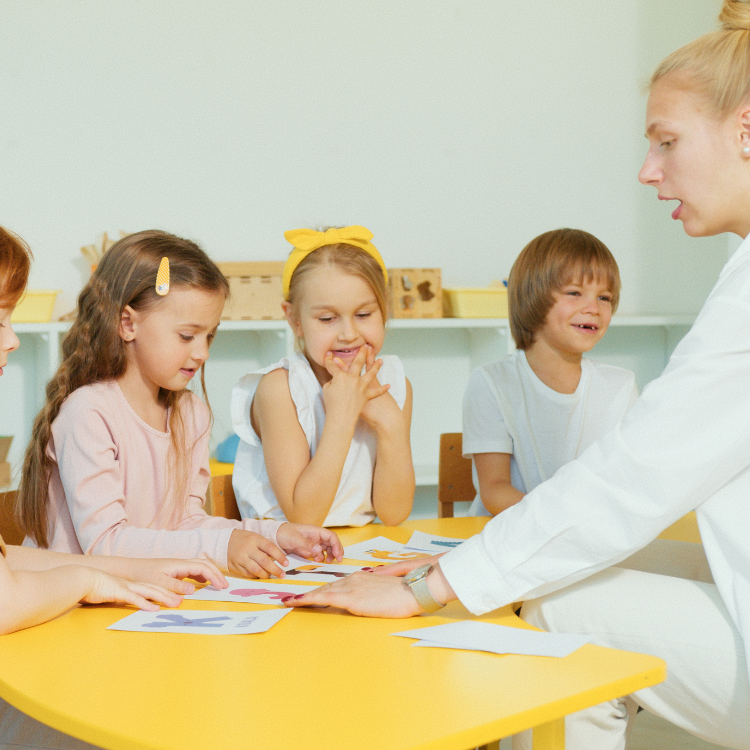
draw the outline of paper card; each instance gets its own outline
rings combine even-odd
[[[361,560],[367,560],[384,563],[389,563],[431,556],[426,553],[413,550],[408,550],[404,544],[380,536],[370,540],[352,545],[344,548],[344,557],[348,559]]]
[[[421,640],[413,646],[450,648],[485,651],[498,654],[515,654],[560,657],[566,656],[579,648],[589,641],[589,637],[581,635],[549,633],[475,621],[463,621],[399,632],[391,634]]]
[[[160,632],[217,635],[235,635],[266,632],[282,618],[292,611],[289,609],[244,612],[201,610],[162,610],[158,612],[136,612],[111,625],[106,629],[135,632]]]
[[[318,586],[306,586],[290,584],[282,584],[265,580],[246,579],[227,577],[230,586],[225,589],[217,589],[209,585],[183,598],[192,600],[237,602],[268,605],[284,606],[284,603],[288,598],[314,590]]]
[[[315,565],[326,564],[335,564],[331,558],[328,558],[330,562],[322,563],[309,559],[304,558],[292,553],[286,555],[288,562],[285,566],[279,566],[285,571],[296,568],[302,565],[317,564]]]
[[[368,572],[379,566],[378,565],[366,566],[313,563],[305,560],[305,564],[286,570],[285,580],[289,580],[305,582],[317,582],[328,583],[347,576],[355,572],[363,571]]]
[[[439,536],[430,534],[415,530],[405,547],[410,550],[418,550],[428,552],[432,554],[440,554],[460,546],[466,540]]]

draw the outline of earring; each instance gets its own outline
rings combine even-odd
[[[742,150],[744,155],[746,156],[750,156],[750,146],[744,146]]]

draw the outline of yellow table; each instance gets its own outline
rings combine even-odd
[[[198,750],[303,748],[307,750],[465,750],[535,726],[535,748],[563,748],[562,717],[576,710],[659,683],[666,677],[666,665],[658,658],[588,645],[564,659],[506,656],[456,650],[411,648],[412,640],[389,636],[392,632],[470,617],[456,601],[435,615],[407,620],[366,619],[324,609],[294,611],[265,634],[238,636],[126,633],[104,629],[127,614],[129,609],[117,606],[79,607],[51,622],[0,638],[0,695],[21,710],[58,729],[108,749]],[[391,530],[380,526],[342,530],[341,539],[347,545],[381,534],[405,542],[415,528],[440,535],[466,537],[480,530],[485,520],[457,518],[407,523]],[[258,609],[258,605],[186,601],[184,609]],[[507,607],[481,620],[526,627]]]

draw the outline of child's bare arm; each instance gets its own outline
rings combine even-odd
[[[321,525],[327,516],[336,494],[356,422],[349,429],[340,421],[336,424],[327,421],[315,456],[311,459],[309,446],[299,422],[288,384],[287,370],[275,370],[261,379],[253,401],[252,409],[253,425],[262,440],[265,464],[271,487],[284,514],[290,522]]]
[[[75,555],[28,547],[8,546],[7,551],[6,563],[11,570],[33,572],[43,572],[62,566],[69,566],[73,565],[94,568],[108,574],[120,577],[130,581],[157,585],[180,595],[193,593],[195,587],[190,583],[181,579],[191,578],[200,582],[207,581],[217,588],[225,588],[226,580],[215,564],[208,560],[192,560],[161,558],[151,559],[101,555]]]
[[[253,418],[263,445],[265,463],[272,489],[287,519],[296,523],[322,525],[333,503],[358,419],[365,403],[387,390],[376,382],[376,376],[380,365],[375,362],[364,376],[360,374],[367,357],[367,347],[363,347],[349,368],[343,370],[330,356],[325,363],[333,378],[324,388],[326,419],[322,434],[314,456],[310,457],[309,447],[299,423],[288,385],[288,375],[283,371],[284,382],[277,376],[273,381],[265,380],[277,370],[261,379],[253,403]]]
[[[492,515],[496,515],[522,499],[524,494],[511,485],[510,454],[506,453],[477,453],[473,455],[478,477],[480,496],[485,507]]]
[[[92,603],[111,602],[121,602],[154,611],[159,607],[148,600],[170,606],[177,606],[182,601],[182,597],[158,586],[131,582],[108,574],[93,567],[76,564],[63,565],[46,570],[37,571],[12,570],[0,555],[0,596],[3,606],[0,610],[0,634],[9,633],[47,621],[71,608],[81,601]],[[79,557],[69,556],[70,563],[75,563]]]
[[[415,486],[415,479],[410,442],[410,428],[412,412],[412,385],[406,380],[406,397],[402,411],[391,394],[387,393],[368,402],[362,412],[362,417],[375,429],[377,437],[377,448],[375,469],[373,479],[373,505],[381,521],[388,526],[397,525],[408,518],[412,508]]]

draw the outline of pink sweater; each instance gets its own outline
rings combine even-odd
[[[171,443],[171,433],[155,430],[140,419],[130,406],[116,382],[110,381],[81,387],[66,399],[52,425],[52,437],[46,452],[55,462],[49,485],[50,549],[62,552],[147,557],[208,558],[226,569],[229,537],[234,529],[244,529],[257,533],[274,542],[280,522],[249,519],[238,521],[209,516],[202,508],[210,475],[208,464],[209,414],[204,404],[193,394],[183,399],[186,445],[192,446],[192,470],[186,490],[189,494],[187,514],[180,518],[171,518],[171,508],[163,508],[168,480],[166,470]],[[23,544],[34,546],[28,537]]]

